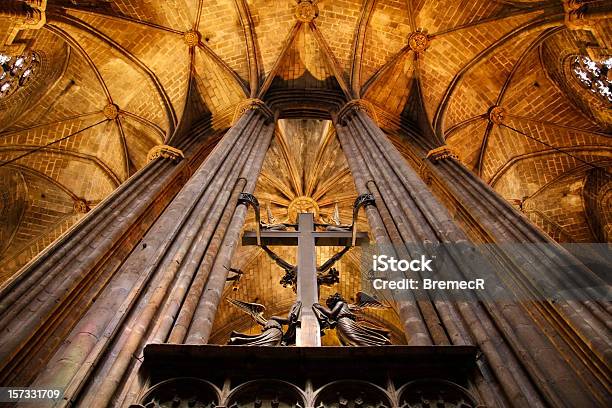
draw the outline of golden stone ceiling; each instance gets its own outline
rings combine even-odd
[[[432,140],[445,141],[457,150],[464,163],[511,201],[531,200],[529,217],[558,239],[586,242],[597,239],[588,221],[583,187],[592,167],[513,131],[490,123],[488,113],[493,106],[502,105],[508,125],[586,161],[610,167],[611,108],[596,101],[571,75],[569,60],[577,54],[609,55],[612,42],[609,2],[595,2],[589,6],[600,14],[586,30],[568,29],[561,0],[477,0],[466,3],[458,0],[317,0],[318,14],[309,25],[296,18],[296,0],[48,0],[44,27],[19,31],[12,42],[35,51],[42,57],[39,71],[29,84],[0,102],[0,161],[7,161],[25,153],[29,155],[1,168],[0,181],[3,188],[1,235],[10,239],[0,247],[0,270],[9,275],[81,217],[75,202],[84,201],[92,208],[145,163],[148,151],[154,146],[179,140],[192,121],[210,115],[215,130],[229,127],[236,104],[248,97],[262,97],[276,107],[286,106],[285,118],[302,116],[314,120],[301,125],[306,133],[323,125],[324,112],[335,107],[340,98],[365,98],[375,106],[383,129],[401,141],[400,128],[418,128]],[[337,169],[302,167],[303,174],[288,167],[278,137],[272,151],[280,159],[263,173],[274,178],[265,192],[277,217],[285,217],[284,208],[298,196],[315,196],[322,213],[328,213],[338,199],[344,218],[348,201],[337,192],[325,191]],[[6,42],[15,22],[0,15],[0,40]],[[320,140],[311,135],[309,146],[319,146],[327,133],[317,130]],[[289,124],[280,124],[277,134],[291,132]],[[110,114],[112,105],[118,109],[117,116]],[[317,147],[308,152],[316,160]],[[295,154],[294,145],[288,145],[288,153]],[[342,175],[340,185],[351,178]],[[315,179],[319,190],[311,190]]]

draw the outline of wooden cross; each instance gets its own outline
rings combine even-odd
[[[298,222],[296,231],[268,231],[246,232],[243,236],[242,245],[277,246],[297,246],[297,300],[302,302],[300,325],[297,330],[296,346],[321,346],[320,329],[318,321],[312,309],[312,305],[319,302],[319,295],[317,279],[316,246],[339,246],[343,247],[357,245],[368,241],[367,232],[356,233],[356,214],[361,206],[375,203],[369,194],[366,201],[361,195],[355,203],[353,214],[353,227],[344,231],[317,231],[312,213],[298,213]],[[260,223],[258,214],[259,210],[257,200],[251,195],[249,204],[255,208],[256,220]],[[240,203],[247,204],[244,198]]]

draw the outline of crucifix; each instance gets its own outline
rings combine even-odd
[[[254,209],[258,227],[255,232],[245,232],[242,241],[243,245],[257,245],[261,247],[280,265],[288,272],[283,279],[294,280],[298,300],[302,305],[300,319],[296,334],[296,346],[321,346],[319,322],[312,309],[312,305],[319,302],[319,287],[322,278],[321,273],[330,268],[333,263],[352,246],[359,245],[368,241],[367,233],[357,231],[357,215],[361,207],[374,204],[374,197],[370,194],[365,194],[358,197],[353,207],[353,221],[351,225],[342,226],[338,225],[316,224],[312,213],[302,213],[298,214],[297,224],[286,224],[287,229],[283,230],[276,226],[270,230],[262,229],[259,211],[259,204],[256,198],[251,194],[242,193],[239,198],[239,204],[251,205]],[[296,246],[298,263],[295,267],[283,261],[270,250],[268,246]],[[316,246],[340,246],[346,248],[321,266],[317,267],[316,258]],[[317,227],[325,228],[325,231],[318,231]],[[295,228],[289,232],[288,228]]]

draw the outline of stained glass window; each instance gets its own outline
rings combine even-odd
[[[27,84],[34,76],[40,66],[40,58],[35,52],[29,52],[18,56],[9,56],[0,53],[0,99],[5,98],[12,94],[20,88]]]
[[[587,56],[576,56],[572,64],[572,68],[576,77],[583,86],[607,102],[612,103],[612,58],[608,58],[600,62],[593,61]]]

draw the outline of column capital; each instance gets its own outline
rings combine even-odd
[[[300,0],[296,6],[296,10],[295,13],[297,20],[303,23],[309,23],[313,21],[318,15],[319,11],[318,7],[313,0]]]
[[[428,152],[426,156],[426,160],[428,160],[433,163],[435,163],[441,160],[449,158],[453,158],[459,160],[459,156],[449,145],[444,145],[437,148],[433,149]]]
[[[374,122],[378,124],[378,118],[373,105],[365,99],[353,99],[345,104],[340,110],[337,115],[337,119],[340,124],[345,124],[347,119],[353,114],[358,111],[366,112]]]
[[[266,119],[270,120],[274,118],[274,113],[267,105],[263,100],[256,98],[250,98],[241,102],[236,106],[232,124],[235,124],[243,114],[250,110],[257,110],[263,114],[266,118]]]
[[[181,150],[168,145],[157,145],[151,149],[148,153],[147,157],[147,161],[150,162],[160,157],[165,159],[169,159],[173,161],[178,161],[182,160],[185,156]]]

